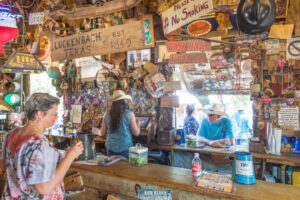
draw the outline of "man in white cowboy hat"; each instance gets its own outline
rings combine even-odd
[[[140,132],[140,125],[141,121],[135,118],[135,116],[133,112],[129,110],[128,103],[132,103],[132,99],[131,96],[127,95],[121,90],[116,90],[113,94],[112,103],[111,108],[106,112],[102,121],[101,132],[102,136],[106,135],[106,141],[105,145],[107,149],[108,156],[115,155],[124,156],[127,160],[129,157],[129,148],[133,146],[132,141],[132,136],[139,136]]]
[[[215,104],[211,105],[206,111],[208,115],[208,117],[204,119],[203,120],[200,128],[198,132],[199,136],[198,141],[203,142],[211,146],[215,147],[219,147],[225,144],[227,138],[230,138],[229,139],[232,145],[233,143],[233,128],[232,121],[228,117],[227,113],[223,112],[221,105]]]

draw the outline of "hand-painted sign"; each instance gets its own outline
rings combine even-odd
[[[194,64],[203,63],[207,63],[206,53],[182,53],[180,54],[172,54],[170,55],[169,64]]]
[[[170,8],[164,12],[162,14],[162,18],[164,33],[167,34],[200,17],[204,15],[213,10],[213,5],[212,0],[182,0],[177,3],[176,3]]]
[[[10,57],[4,65],[3,69],[1,66],[0,70],[4,72],[12,72],[31,73],[39,73],[42,71],[46,71],[46,70],[42,63],[38,60],[36,56],[32,54],[24,52],[17,52],[15,51]]]
[[[289,59],[300,60],[300,37],[296,38],[295,38],[287,40],[287,50],[286,48],[287,55],[287,59]]]
[[[202,40],[186,40],[182,41],[178,41],[166,42],[168,52],[178,52],[195,51],[208,51],[211,49],[210,46],[210,42],[209,42]]]
[[[66,59],[70,59],[89,56],[101,55],[109,53],[114,53],[123,52],[131,50],[141,49],[145,47],[145,42],[144,21],[137,21],[126,24],[113,26],[113,27],[102,29],[98,29],[84,33],[61,38],[55,38],[52,40],[51,51],[51,55],[52,61],[58,61]]]
[[[210,22],[203,20],[198,20],[194,22],[193,22],[187,26],[187,33],[192,36],[201,36],[207,34],[209,31],[210,33],[211,27],[212,27]]]

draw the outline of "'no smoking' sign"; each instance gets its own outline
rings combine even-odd
[[[287,40],[286,52],[287,58],[288,59],[300,60],[300,37],[296,38],[290,39]]]

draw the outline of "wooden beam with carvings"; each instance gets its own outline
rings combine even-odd
[[[70,19],[75,20],[73,19],[89,18],[106,14],[109,14],[136,7],[140,0],[125,0],[127,1],[121,0],[111,0],[113,1],[106,2],[101,6],[94,5],[90,6],[86,6],[75,8],[72,10],[64,10],[64,9],[51,12],[47,11],[45,11],[45,17],[60,16],[64,16]]]

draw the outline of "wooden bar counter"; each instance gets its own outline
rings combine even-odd
[[[71,170],[79,171],[82,175],[86,191],[69,197],[68,199],[74,200],[77,199],[90,199],[88,200],[98,199],[104,193],[111,192],[116,194],[125,199],[137,199],[137,195],[135,189],[137,184],[143,189],[153,189],[161,191],[172,190],[172,200],[222,199],[234,199],[277,200],[285,199],[286,200],[299,199],[300,195],[300,187],[282,184],[265,182],[257,180],[257,183],[253,185],[247,185],[237,184],[236,190],[233,194],[225,193],[203,189],[194,188],[195,179],[192,175],[191,171],[192,170],[161,165],[149,164],[138,167],[129,165],[128,161],[123,160],[106,167],[73,163]]]

